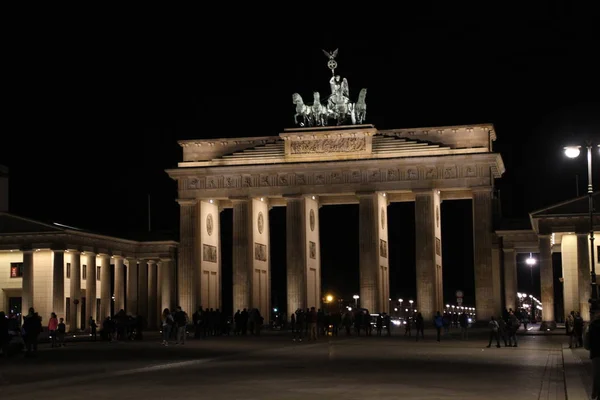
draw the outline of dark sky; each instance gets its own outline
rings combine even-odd
[[[178,212],[176,187],[163,170],[174,167],[182,155],[176,140],[186,139],[274,135],[293,125],[292,93],[328,92],[329,71],[321,49],[339,49],[338,72],[349,80],[351,94],[367,86],[368,122],[381,129],[494,122],[498,137],[494,148],[502,154],[508,172],[496,183],[501,193],[503,216],[522,219],[529,212],[576,195],[576,174],[582,194],[585,189],[585,165],[582,159],[571,161],[562,156],[562,146],[585,138],[600,139],[597,44],[592,22],[569,9],[559,18],[495,22],[474,18],[459,23],[450,19],[406,19],[401,23],[348,31],[352,34],[253,21],[243,24],[219,22],[219,30],[205,23],[168,25],[155,19],[139,27],[129,20],[38,25],[26,24],[4,54],[11,73],[6,73],[5,127],[0,137],[0,163],[10,166],[12,213],[127,237],[140,237],[147,228],[147,195],[151,194],[153,231],[167,231],[167,237],[178,239]],[[322,207],[321,226],[324,290],[347,297],[358,291],[358,206]],[[442,211],[445,301],[452,300],[455,289],[464,289],[467,301],[473,303],[472,217],[470,201],[444,202]],[[415,297],[414,246],[414,205],[396,203],[390,207],[391,296]],[[273,281],[285,283],[285,208],[271,210]],[[222,212],[224,277],[231,276],[230,237],[231,211]],[[274,299],[283,305],[285,291],[276,291]]]

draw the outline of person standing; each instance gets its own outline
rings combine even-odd
[[[57,316],[53,311],[49,320],[48,325],[49,336],[51,340],[51,347],[53,348],[57,346],[57,335],[58,321]]]
[[[584,347],[590,351],[590,358],[592,361],[592,374],[593,382],[591,398],[597,400],[600,396],[600,314],[597,314],[588,325],[584,337]]]
[[[485,347],[490,348],[493,340],[495,339],[497,343],[496,347],[500,349],[499,332],[499,325],[497,321],[495,320],[494,316],[492,316],[488,325],[489,327],[489,342],[487,346]]]

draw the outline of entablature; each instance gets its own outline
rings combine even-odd
[[[480,154],[385,160],[342,161],[317,163],[302,163],[237,167],[231,166],[226,167],[183,169],[170,170],[169,175],[178,181],[179,199],[205,198],[224,199],[234,196],[258,197],[263,196],[279,196],[291,193],[330,194],[353,193],[366,190],[391,192],[421,189],[459,190],[492,186],[494,179],[500,177],[503,169],[499,170],[501,158],[499,154],[486,153]]]
[[[55,250],[73,250],[92,253],[137,258],[150,258],[154,259],[167,258],[173,258],[177,252],[178,243],[174,241],[140,242],[86,233],[64,231],[56,233],[32,233],[8,235],[0,235],[0,250],[11,250],[15,249],[26,250],[46,249]]]

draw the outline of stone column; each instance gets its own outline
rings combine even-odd
[[[539,245],[541,291],[542,313],[542,322],[540,330],[555,329],[556,325],[554,314],[554,299],[553,276],[553,270],[551,248],[551,235],[547,234],[539,235]]]
[[[148,287],[148,260],[138,260],[138,315],[142,316],[148,323],[149,318]]]
[[[25,250],[21,253],[23,253],[22,287],[22,314],[27,316],[29,308],[35,307],[34,302],[34,269],[33,250]]]
[[[114,256],[114,298],[115,296],[114,305],[114,311],[116,315],[120,310],[125,309],[125,282],[124,267],[123,258],[119,256]]]
[[[111,304],[112,298],[111,281],[110,256],[106,254],[102,254],[100,257],[100,303],[100,313],[97,317],[101,323],[106,317],[111,316]]]
[[[69,250],[70,258],[70,299],[69,332],[75,332],[80,329],[81,325],[79,320],[81,303],[81,255],[79,251]]]
[[[65,282],[64,265],[65,265],[64,258],[64,250],[53,250],[53,273],[52,302],[52,311],[55,312],[58,318],[65,317],[65,301],[64,286]]]
[[[250,308],[250,284],[251,264],[250,260],[251,250],[249,241],[252,236],[251,227],[251,220],[250,199],[233,199],[233,255],[232,259],[233,269],[233,311]]]
[[[415,192],[415,229],[417,293],[417,308],[426,321],[432,321],[437,311],[443,312],[443,292],[441,228],[440,196],[438,190]]]
[[[291,195],[286,197],[286,249],[287,271],[287,290],[288,318],[299,308],[304,309],[313,307],[320,308],[322,299],[321,291],[320,248],[319,223],[319,206],[318,199],[314,196]]]
[[[305,216],[304,197],[291,197],[286,199],[286,244],[287,288],[288,318],[298,309],[304,309],[307,307],[306,298],[306,248]]]
[[[86,252],[87,258],[86,281],[86,319],[85,324],[86,330],[90,328],[88,322],[91,316],[97,322],[96,309],[96,302],[97,298],[96,289],[96,254],[92,253]]]
[[[165,308],[169,308],[171,311],[175,306],[175,280],[174,269],[172,260],[168,259],[161,259],[159,266],[161,279],[160,279],[159,283],[161,290],[161,307],[160,311],[164,310]]]
[[[196,310],[196,280],[195,272],[197,263],[196,229],[198,224],[197,220],[196,205],[196,200],[179,200],[180,208],[180,238],[179,255],[177,269],[178,304],[182,309],[190,314]]]
[[[204,199],[197,202],[198,227],[196,232],[197,254],[198,264],[195,269],[196,291],[196,303],[198,307],[218,309],[221,308],[221,290],[220,281],[221,277],[220,230],[220,217],[219,202],[215,200]]]
[[[137,259],[133,258],[127,258],[128,263],[127,270],[127,284],[126,291],[127,295],[126,302],[126,306],[125,310],[127,314],[136,315],[138,314],[138,272]]]
[[[362,307],[367,309],[373,313],[383,312],[379,281],[379,258],[380,254],[379,235],[377,193],[357,193],[359,205],[359,214],[358,225],[359,237],[358,241],[359,257],[360,283],[360,302]]]
[[[478,320],[487,321],[493,316],[498,317],[500,312],[500,304],[496,304],[496,300],[494,294],[494,289],[491,247],[492,249],[492,197],[491,188],[473,190],[473,210],[474,240],[474,265],[476,312]]]
[[[516,258],[517,254],[514,248],[503,248],[504,256],[504,261],[505,305],[506,309],[512,309],[514,312],[517,308],[517,269]]]
[[[581,316],[585,322],[590,321],[590,305],[589,300],[591,297],[591,273],[590,258],[589,233],[583,234],[577,233],[577,254],[578,276],[579,307]]]
[[[158,317],[159,313],[158,308],[158,303],[157,272],[157,264],[155,260],[148,260],[148,278],[147,289],[148,295],[147,299],[148,305],[148,327],[153,329],[158,327]]]

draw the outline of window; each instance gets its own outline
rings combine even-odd
[[[81,276],[82,274],[82,279],[85,280],[87,279],[87,267],[88,266],[84,265],[82,267]]]
[[[101,273],[101,266],[97,266],[96,269],[96,280],[98,281],[102,280],[100,279]]]
[[[23,263],[21,262],[10,263],[10,277],[13,278],[22,278],[23,274]]]
[[[100,321],[104,321],[102,320],[107,316],[101,316],[100,313],[101,299],[96,299],[96,322]]]
[[[66,278],[69,278],[70,280],[71,274],[71,265],[72,264],[68,263],[66,265]]]
[[[66,298],[65,315],[65,322],[66,324],[70,324],[70,313],[71,305],[70,298],[68,297]],[[69,265],[68,263],[67,265]]]

